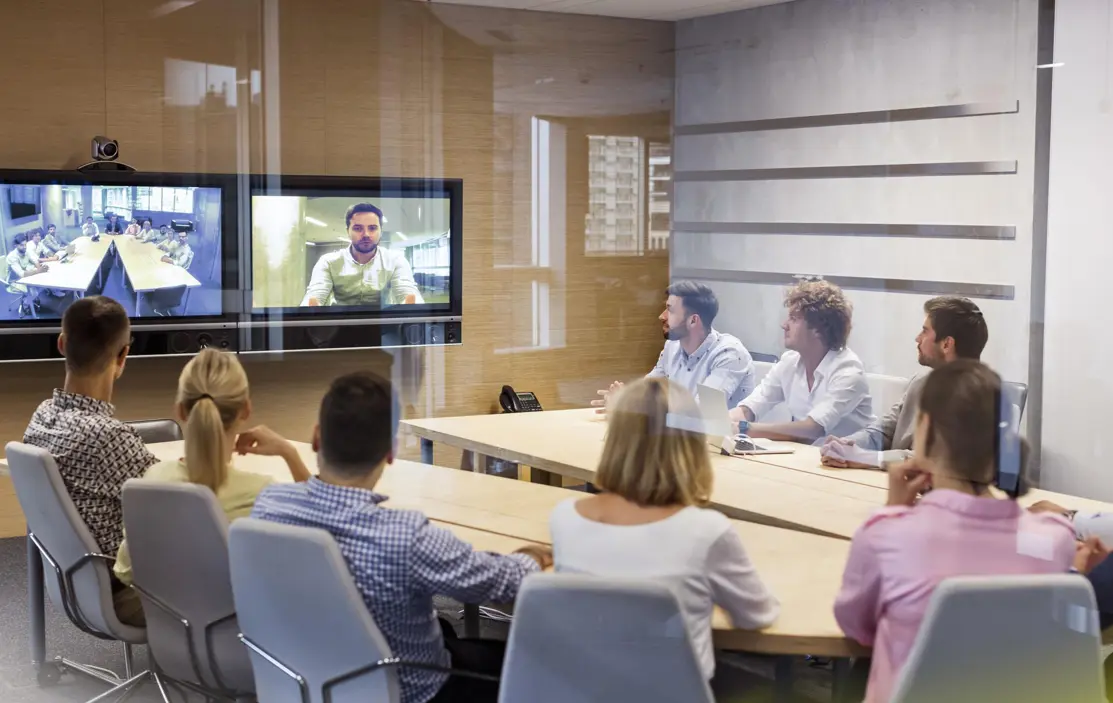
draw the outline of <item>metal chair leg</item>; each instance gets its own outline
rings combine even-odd
[[[117,696],[130,693],[131,689],[138,686],[147,678],[152,675],[147,670],[138,675],[124,681],[118,685],[89,700],[85,703],[99,703],[106,700],[113,699]]]
[[[133,652],[130,644],[123,643],[124,651],[125,677],[123,678],[129,679],[133,677]]]

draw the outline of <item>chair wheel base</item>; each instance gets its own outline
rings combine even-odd
[[[56,662],[44,662],[39,667],[37,673],[37,682],[40,687],[50,687],[58,684],[65,670],[63,666]]]

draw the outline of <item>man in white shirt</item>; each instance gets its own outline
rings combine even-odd
[[[662,323],[665,345],[654,368],[648,373],[646,377],[664,377],[684,387],[698,399],[698,385],[706,385],[723,391],[731,408],[750,394],[754,387],[754,374],[752,356],[737,337],[716,330],[711,326],[719,310],[719,303],[713,291],[705,285],[691,281],[677,281],[666,290],[665,308],[658,319]],[[609,396],[624,385],[616,380],[609,389],[597,391],[601,398],[592,402],[599,413],[603,413]]]
[[[348,209],[345,218],[351,245],[343,250],[323,255],[315,265],[301,305],[313,307],[326,305],[379,307],[395,304],[412,304],[424,302],[413,276],[411,268],[403,253],[390,251],[380,246],[383,212],[371,203],[356,203]]]
[[[95,237],[99,235],[100,231],[98,225],[96,224],[91,216],[87,216],[82,227],[82,233],[84,236]]]
[[[888,413],[865,428],[847,437],[828,436],[821,451],[823,465],[838,468],[880,468],[883,462],[899,461],[910,458],[920,395],[930,370],[960,358],[978,360],[988,340],[988,330],[984,317],[976,304],[966,298],[954,296],[940,296],[928,300],[924,306],[925,317],[922,328],[916,339],[919,364],[928,368],[911,379],[901,399],[891,407]]]
[[[56,225],[50,223],[47,228],[47,232],[41,243],[42,246],[53,255],[62,250],[64,246],[58,238]]]
[[[852,308],[839,287],[825,281],[802,281],[787,292],[785,302],[789,314],[782,326],[786,351],[754,392],[730,412],[731,420],[738,425],[738,432],[752,437],[812,443],[828,434],[845,435],[861,429],[873,420],[872,403],[863,366],[857,355],[845,346],[851,329]],[[792,421],[777,423],[763,423],[759,420],[771,410],[782,403],[787,404]]]

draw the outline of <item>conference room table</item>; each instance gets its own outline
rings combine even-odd
[[[75,250],[65,261],[44,262],[48,271],[18,279],[17,283],[30,287],[75,292],[80,298],[92,286],[94,278],[98,278],[98,287],[103,288],[104,282],[102,276],[104,258],[113,250],[119,256],[124,272],[135,294],[135,310],[138,315],[143,294],[162,289],[184,287],[187,295],[182,304],[187,303],[189,290],[202,284],[184,268],[161,260],[166,254],[153,243],[138,241],[134,235],[101,234],[96,242],[89,236],[78,237],[71,243]]]
[[[888,475],[878,470],[834,469],[821,465],[819,448],[802,444],[773,442],[773,446],[791,453],[727,457],[709,443],[708,447],[715,476],[711,505],[733,518],[846,539],[886,500]],[[405,420],[402,429],[421,438],[423,462],[432,463],[433,442],[440,442],[472,453],[471,464],[478,470],[485,466],[484,455],[531,467],[531,480],[543,483],[555,483],[552,474],[592,482],[601,455],[606,429],[605,416],[590,409],[566,410]],[[1113,511],[1113,504],[1037,489],[1032,490],[1018,501],[1025,506],[1044,499],[1071,509]]]
[[[867,650],[844,637],[831,612],[849,547],[848,541],[737,520],[733,524],[761,576],[781,602],[781,614],[773,626],[760,631],[733,629],[726,613],[716,610],[713,621],[715,647],[724,650],[775,655],[775,687],[777,700],[786,700],[791,696],[793,659],[805,654],[834,658],[836,694],[847,689],[850,657],[866,655]],[[551,544],[548,517],[558,502],[583,496],[582,492],[408,461],[397,461],[387,468],[376,490],[388,496],[387,508],[420,510],[432,520],[481,549],[507,553],[529,542]],[[45,637],[42,559],[28,542],[28,575],[32,638],[32,660],[38,664],[45,658]],[[238,468],[268,475],[279,481],[291,481],[288,469],[280,457],[239,456],[233,460]],[[182,441],[148,445],[158,459],[174,459],[182,456]],[[465,608],[465,631],[475,633],[478,627],[478,607]],[[316,467],[316,457],[308,443],[294,443],[307,466]]]

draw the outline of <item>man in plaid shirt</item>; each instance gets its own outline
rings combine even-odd
[[[448,624],[438,621],[432,596],[445,595],[466,603],[509,602],[516,596],[524,576],[551,565],[552,555],[548,547],[526,547],[509,556],[477,551],[445,529],[432,525],[421,512],[385,508],[386,496],[373,491],[386,466],[393,461],[400,407],[389,382],[372,374],[358,373],[336,378],[323,400],[312,444],[318,453],[320,475],[302,484],[276,484],[265,489],[257,498],[252,516],[285,524],[325,529],[334,536],[372,617],[387,640],[394,655],[401,659],[495,675],[500,674],[505,645],[501,642],[458,639]],[[398,672],[403,703],[496,702],[498,684],[402,666]]]
[[[157,460],[132,427],[114,418],[114,407],[111,403],[115,382],[122,373],[131,344],[129,319],[125,310],[114,300],[99,295],[76,300],[64,313],[58,348],[65,358],[66,374],[63,389],[55,389],[52,396],[37,408],[25,432],[23,442],[46,449],[56,461],[62,479],[75,507],[99,545],[101,552],[114,557],[123,538],[122,486],[128,479],[141,477]],[[113,579],[114,600],[118,617],[125,623],[141,626],[144,620],[138,593]]]

